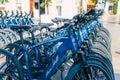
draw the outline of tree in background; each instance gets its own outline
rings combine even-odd
[[[90,7],[90,9],[94,7],[95,7],[95,6],[97,2],[97,0],[88,0],[87,6],[89,10]]]
[[[112,3],[113,3],[113,14],[117,14],[118,4],[119,0],[105,0]]]
[[[49,13],[49,6],[51,2],[52,4],[52,0],[42,0],[41,4],[40,2],[40,7],[45,8],[46,11],[45,11],[48,15]]]
[[[113,14],[117,14],[118,5],[118,1],[120,0],[114,0],[113,3]]]
[[[7,2],[8,2],[8,0],[0,0],[0,3],[4,4],[2,3]]]

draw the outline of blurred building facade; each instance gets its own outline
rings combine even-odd
[[[76,14],[80,12],[81,10],[85,10],[86,12],[87,8],[87,0],[52,0],[52,4],[50,7],[49,5],[50,15],[60,16],[65,17],[71,17]]]
[[[0,3],[0,10],[25,10],[23,11],[29,10],[29,6],[30,2],[29,1],[31,0],[10,0],[7,2]]]
[[[25,12],[33,11],[35,16],[35,17],[39,17],[40,10],[39,7],[39,0],[8,0],[8,2],[6,2],[0,3],[0,10],[2,11],[7,10],[11,11],[11,10],[15,11],[18,10],[27,11]]]
[[[82,10],[87,10],[87,0],[52,0],[52,4],[48,6],[50,7],[48,7],[49,9],[49,15],[59,16],[63,16],[68,17],[72,16],[78,13]],[[39,7],[40,3],[40,0],[7,0],[10,2],[0,3],[0,10],[17,10],[28,11],[32,11],[34,12],[34,16],[37,17],[38,17],[39,14],[40,16],[40,5]]]
[[[76,14],[80,12],[82,10],[88,11],[86,10],[92,7],[94,7],[94,2],[90,2],[92,1],[96,1],[94,0],[51,0],[52,2],[48,7],[49,11],[49,15],[58,16],[67,17],[71,17]],[[45,0],[7,0],[10,2],[0,3],[0,10],[16,10],[29,11],[33,11],[34,13],[34,17],[39,17],[40,13],[40,11],[43,12],[45,12],[46,15],[46,11],[47,10],[43,11],[45,9],[40,9],[40,2]],[[105,7],[105,10],[108,10],[108,7]],[[117,9],[120,10],[120,8]],[[120,6],[120,1],[119,4]],[[118,12],[119,14],[119,11]]]

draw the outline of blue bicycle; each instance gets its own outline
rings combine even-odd
[[[56,75],[56,77],[60,70],[60,73],[61,79],[70,80],[82,80],[80,79],[87,80],[92,80],[96,79],[100,80],[101,79],[110,80],[114,80],[113,74],[112,71],[111,72],[108,64],[107,66],[108,61],[110,63],[109,59],[100,55],[99,56],[95,55],[93,56],[87,51],[86,53],[86,49],[87,47],[85,46],[86,40],[84,39],[87,39],[89,35],[94,29],[96,24],[93,25],[92,29],[85,25],[82,27],[76,24],[79,23],[79,16],[75,16],[71,21],[70,24],[69,24],[57,29],[57,31],[63,30],[67,33],[63,34],[60,35],[62,36],[57,36],[45,39],[44,39],[40,42],[38,42],[34,40],[32,40],[34,44],[30,45],[27,48],[24,43],[23,34],[22,34],[25,29],[27,31],[32,27],[28,26],[24,26],[14,25],[10,28],[17,31],[18,31],[19,35],[20,35],[21,45],[17,51],[13,53],[13,57],[11,53],[11,55],[9,58],[5,59],[5,63],[1,66],[0,65],[0,70],[4,70],[3,68],[9,63],[14,61],[10,61],[14,58],[19,62],[16,62],[20,65],[19,69],[14,69],[13,65],[14,66],[17,64],[13,64],[9,67],[8,65],[7,70],[5,67],[5,71],[9,71],[12,72],[12,76],[10,78],[10,74],[4,73],[2,74],[8,76],[6,77],[12,79],[29,80],[35,79],[42,80],[47,80],[51,79],[51,80],[55,78],[54,76]],[[71,61],[71,65],[69,65],[67,71],[64,70],[65,67],[69,61]],[[18,70],[19,72],[20,68],[24,74],[17,72],[15,71]],[[55,47],[58,43],[59,45],[55,51],[54,49],[54,45]],[[13,74],[13,72],[16,72],[17,75]],[[0,74],[0,78],[3,79],[4,77],[3,78]],[[101,62],[101,60],[105,61],[106,62]],[[2,51],[4,51],[3,54],[5,54],[5,50]],[[33,37],[35,36],[33,35],[32,35]],[[8,52],[7,50],[6,54]],[[21,67],[22,65],[22,69]]]

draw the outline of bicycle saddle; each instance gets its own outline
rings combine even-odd
[[[49,27],[55,25],[52,23],[41,23],[38,25],[43,26]]]
[[[88,11],[85,15],[96,15],[98,11],[97,9],[93,8],[92,9]]]
[[[51,20],[53,23],[66,22],[70,22],[70,19],[65,18],[61,18],[57,17],[55,19],[51,19]]]
[[[28,25],[10,25],[10,28],[13,30],[29,30],[31,27]]]

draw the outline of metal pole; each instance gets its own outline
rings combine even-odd
[[[40,0],[38,1],[39,9],[39,23],[41,23],[41,19],[40,8]]]

